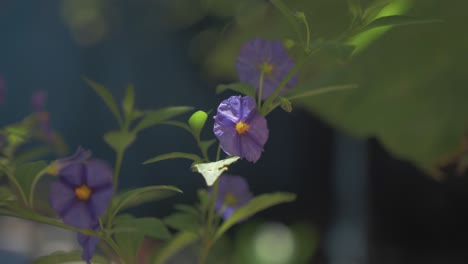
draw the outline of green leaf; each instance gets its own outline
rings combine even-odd
[[[130,122],[132,121],[132,116],[135,98],[135,94],[134,87],[131,83],[127,87],[126,92],[124,98],[122,102],[122,108],[124,113],[125,119],[125,121],[129,123]]]
[[[40,177],[42,172],[49,164],[44,161],[36,161],[34,162],[24,163],[16,168],[15,174],[18,182],[25,194],[31,194],[31,189],[35,183],[39,180],[38,177]]]
[[[294,100],[324,94],[337,91],[341,91],[351,89],[357,88],[357,85],[353,84],[349,84],[347,85],[342,85],[330,86],[318,88],[316,88],[304,91],[299,91],[299,90],[293,93],[288,93],[288,95],[284,97],[290,101]]]
[[[65,252],[59,251],[61,252],[57,252],[50,254],[52,255],[43,256],[38,258],[33,261],[34,264],[59,264],[72,262],[74,263],[78,262],[80,263],[84,263],[81,256],[82,252],[80,251]],[[93,264],[107,264],[110,262],[107,260],[103,257],[96,254],[92,257],[91,262]]]
[[[293,29],[297,35],[301,43],[305,43],[303,39],[303,34],[301,30],[301,26],[300,22],[296,19],[291,10],[286,6],[282,0],[270,0],[273,5],[281,12],[283,16],[287,21]]]
[[[191,115],[193,116],[191,116],[188,121],[188,122],[193,132],[194,135],[198,140],[200,136],[200,134],[206,122],[208,116],[206,112],[200,110]]]
[[[110,211],[115,215],[120,211],[128,208],[137,206],[144,203],[163,199],[172,196],[177,193],[182,193],[182,191],[176,187],[170,186],[159,185],[157,186],[150,186],[134,189],[118,194],[113,198]]]
[[[354,45],[344,44],[346,43],[328,41],[318,44],[319,46],[320,44],[321,49],[324,53],[329,54],[338,60],[348,62],[351,57],[352,54],[356,47]]]
[[[213,140],[209,140],[201,141],[200,144],[201,151],[206,153],[211,146],[216,142],[218,141],[215,139],[211,139]]]
[[[104,86],[89,79],[85,78],[84,77],[85,82],[92,88],[93,88],[95,92],[99,95],[118,121],[119,125],[123,125],[123,121],[119,111],[118,106],[114,98],[110,92]]]
[[[395,1],[393,0],[378,0],[374,1],[367,7],[365,9],[362,16],[364,21],[367,22],[374,20],[377,16],[381,14],[381,11],[391,3]]]
[[[198,217],[190,213],[180,212],[176,212],[164,218],[164,223],[172,228],[173,228],[180,231],[191,232],[196,234],[200,234],[202,227],[202,226]]]
[[[250,84],[246,83],[242,83],[238,82],[240,83],[221,84],[216,87],[216,93],[219,94],[224,92],[228,90],[231,90],[238,93],[249,96],[255,98],[256,91],[255,87]]]
[[[401,15],[393,15],[391,16],[386,16],[380,17],[370,23],[361,30],[361,32],[362,32],[375,28],[387,26],[399,26],[415,24],[422,24],[431,23],[442,22],[442,20],[434,19],[422,19],[414,17]]]
[[[161,264],[165,263],[169,258],[178,252],[185,247],[194,242],[200,237],[192,232],[179,232],[177,235],[161,248],[157,252],[154,258],[152,263],[157,264]]]
[[[352,21],[354,21],[358,19],[362,16],[362,9],[361,5],[360,0],[348,0],[348,6],[350,13],[352,17]]]
[[[137,235],[142,235],[146,237],[150,237],[158,239],[167,240],[171,238],[171,235],[165,224],[160,219],[152,217],[148,217],[136,218],[128,214],[124,214],[116,217],[114,221],[115,227],[114,225],[113,233],[120,233],[124,232],[131,233]]]
[[[124,131],[113,131],[106,133],[104,136],[104,141],[113,149],[117,152],[122,152],[127,148],[134,142],[136,138],[136,134],[132,132]]]
[[[208,186],[209,186],[213,185],[217,178],[224,172],[228,170],[229,165],[230,165],[240,159],[240,157],[234,156],[235,157],[230,157],[223,160],[207,163],[199,163],[192,166],[192,170],[201,174],[204,178]]]
[[[172,118],[186,113],[193,110],[193,107],[185,106],[177,106],[173,107],[169,107],[157,110],[153,110],[145,111],[145,114],[143,118],[134,129],[135,132],[138,132],[142,130],[153,126],[158,125]]]
[[[173,206],[175,207],[174,208],[179,211],[182,212],[190,214],[196,217],[199,217],[199,212],[195,207],[183,204],[177,204]]]
[[[180,158],[185,159],[193,160],[195,162],[201,162],[203,159],[197,155],[196,154],[179,152],[171,152],[173,153],[168,153],[160,155],[157,156],[149,159],[143,162],[144,165],[148,164],[158,162],[163,160]]]
[[[279,96],[278,99],[281,107],[284,111],[288,112],[292,112],[292,106],[291,102],[287,99],[283,97]]]
[[[11,201],[14,201],[16,198],[12,191],[8,188],[4,186],[0,186],[0,204],[4,204]]]
[[[114,237],[117,244],[123,253],[128,263],[136,263],[136,260],[137,254],[145,238],[144,234],[139,233],[125,232],[116,232],[115,234],[114,232]]]
[[[282,203],[291,202],[296,199],[296,195],[292,193],[285,193],[280,192],[276,193],[272,193],[260,195],[255,197],[251,200],[244,206],[236,210],[220,227],[216,233],[215,238],[216,239],[220,238],[223,233],[224,233],[231,227],[240,221],[247,218],[252,216],[257,213],[261,211]]]

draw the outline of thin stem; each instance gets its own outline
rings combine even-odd
[[[303,21],[305,25],[306,31],[306,52],[308,52],[310,48],[310,30],[309,25],[305,16],[304,15]]]
[[[5,168],[5,172],[10,182],[15,186],[19,193],[24,204],[27,205],[28,205],[28,200],[24,191],[19,183],[15,177],[7,167],[3,167]]]
[[[35,189],[37,184],[42,177],[44,175],[48,172],[50,165],[49,165],[39,172],[34,178],[31,184],[29,196],[29,205],[32,209],[34,206],[34,201]]]
[[[199,260],[199,264],[205,264],[207,260],[209,253],[210,250],[212,246],[212,237],[214,233],[213,230],[214,215],[215,207],[218,191],[219,179],[217,179],[214,184],[212,190],[212,195],[210,201],[208,215],[207,224],[205,227],[205,231],[204,238],[202,244],[202,253]]]
[[[122,163],[124,155],[124,151],[119,150],[117,151],[116,152],[116,162],[114,170],[113,182],[114,186],[114,191],[117,191],[118,185],[118,180]]]
[[[110,246],[120,259],[121,260],[121,264],[126,264],[126,259],[125,259],[123,254],[119,246],[114,242],[112,238],[108,237],[102,237],[103,240]]]
[[[221,146],[219,143],[218,146],[216,156],[216,160],[214,161],[219,161],[220,159],[221,150]]]
[[[261,104],[263,88],[263,84],[265,71],[263,70],[262,70],[260,75],[259,82],[258,99],[257,104],[257,108],[260,109],[261,109]]]

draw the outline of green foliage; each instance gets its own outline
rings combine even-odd
[[[31,198],[36,184],[43,175],[44,169],[49,165],[44,161],[36,161],[34,162],[24,163],[16,168],[15,173],[17,180],[25,195],[28,195],[26,203],[32,200]]]
[[[283,97],[279,96],[278,98],[279,102],[280,105],[283,110],[287,112],[292,112],[292,106],[291,102],[287,99]]]
[[[361,32],[363,32],[374,28],[386,26],[399,26],[417,24],[424,24],[431,23],[442,22],[442,20],[436,19],[423,19],[415,17],[400,15],[391,15],[393,16],[388,16],[380,17],[375,20],[371,22],[362,29]]]
[[[227,171],[229,166],[233,163],[240,159],[240,157],[234,156],[235,157],[230,157],[223,160],[220,160],[215,162],[203,163],[199,163],[192,166],[193,171],[202,174],[208,186],[209,186],[213,185],[216,180],[223,172]]]
[[[118,108],[118,106],[112,94],[104,86],[89,79],[85,78],[84,79],[90,87],[94,89],[94,90],[101,98],[113,114],[117,120],[120,126],[122,126],[123,125],[123,121],[122,117]]]
[[[175,159],[179,158],[193,160],[191,161],[197,162],[201,162],[203,159],[199,156],[195,154],[190,153],[176,152],[171,152],[173,153],[168,153],[160,155],[157,156],[149,159],[143,162],[144,165],[157,162],[164,160],[171,159]]]
[[[16,198],[13,192],[8,188],[4,186],[0,186],[0,205],[2,205],[6,204],[15,200]]]
[[[236,210],[219,228],[216,233],[216,239],[222,236],[227,230],[240,221],[249,217],[261,211],[282,203],[291,202],[296,199],[296,195],[291,193],[283,193],[279,192],[277,193],[263,194],[255,197],[251,200],[244,206]]]
[[[182,191],[176,187],[160,185],[161,186],[150,186],[134,189],[129,190],[125,192],[118,194],[112,199],[111,206],[109,210],[113,215],[115,215],[122,210],[140,205],[147,202],[152,202],[156,201],[172,196],[177,193],[182,193]]]
[[[144,129],[157,125],[161,124],[168,120],[172,118],[186,113],[193,110],[193,107],[185,106],[178,106],[174,107],[170,107],[164,108],[157,110],[151,110],[145,111],[145,115],[144,115],[142,120],[137,124],[134,130],[135,132],[139,132]]]
[[[238,82],[240,83],[221,84],[217,85],[216,90],[216,94],[220,94],[228,90],[234,91],[234,92],[238,93],[255,98],[256,90],[254,86],[250,84],[246,83],[242,83]]]
[[[202,226],[199,217],[198,217],[192,213],[186,212],[176,212],[164,218],[164,223],[172,228],[173,228],[179,231],[190,232],[201,235]]]
[[[191,232],[180,232],[175,235],[173,239],[172,239],[156,252],[152,263],[157,264],[161,264],[166,263],[167,260],[176,253],[185,247],[196,241],[200,237]]]
[[[134,142],[136,138],[136,134],[132,132],[124,131],[113,131],[106,133],[104,136],[104,141],[113,149],[117,152],[122,152],[126,149]]]
[[[171,238],[171,235],[165,224],[160,219],[152,217],[148,217],[136,218],[128,214],[124,214],[116,217],[114,221],[114,226],[113,233],[120,233],[125,232],[134,234],[138,235],[142,235],[146,237],[150,237],[163,240],[167,240]]]
[[[127,86],[126,92],[124,98],[122,102],[122,107],[126,123],[127,122],[131,122],[133,117],[132,114],[134,106],[135,98],[135,91],[134,86],[130,84],[130,85]]]
[[[81,256],[82,252],[80,251],[73,251],[71,252],[57,252],[47,256],[43,256],[38,258],[33,261],[33,264],[56,264],[76,262],[80,262],[80,264],[82,260]],[[103,257],[96,254],[92,257],[91,262],[93,264],[109,264],[109,261],[108,261]]]

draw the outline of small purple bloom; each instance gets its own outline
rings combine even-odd
[[[54,175],[58,175],[61,170],[72,164],[79,163],[83,162],[87,160],[92,156],[92,152],[90,150],[86,150],[79,146],[75,153],[71,156],[56,160],[56,161],[52,162],[52,163],[48,170],[48,173]]]
[[[269,132],[266,119],[257,112],[255,100],[251,97],[247,96],[232,96],[226,100],[222,101],[217,110],[217,114],[214,118],[215,122],[214,127],[214,132],[220,143],[221,147],[226,154],[231,155],[238,156],[252,162],[256,162],[260,158],[264,145],[267,141]]]
[[[282,81],[294,67],[295,63],[288,55],[281,41],[274,41],[256,38],[244,44],[241,49],[236,61],[236,68],[241,82],[249,83],[256,87],[258,92],[261,73],[264,72],[262,91],[262,99],[264,100],[271,96]],[[296,73],[291,78],[280,93],[280,95],[295,85],[298,78]]]
[[[93,256],[95,252],[96,247],[99,242],[99,237],[93,236],[88,236],[81,233],[77,233],[77,239],[80,245],[83,249],[82,255],[82,259],[86,261],[89,264],[91,263],[91,259]],[[97,222],[92,229],[95,231],[99,231],[99,225]]]
[[[51,206],[63,219],[63,223],[79,228],[90,228],[107,209],[111,200],[113,193],[113,183],[112,170],[107,164],[102,161],[96,160],[88,160],[90,161],[71,164],[59,171],[59,181],[53,182],[50,187],[49,199]]]
[[[215,207],[216,211],[220,214],[225,221],[239,208],[247,204],[251,200],[253,196],[249,189],[248,185],[244,178],[237,176],[224,174],[217,180],[219,181],[217,199],[215,203]]]

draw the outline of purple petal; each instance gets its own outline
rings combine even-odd
[[[226,154],[231,155],[240,156],[241,152],[240,148],[240,139],[238,134],[235,128],[223,126],[215,123],[214,128],[214,133],[220,142],[220,145],[223,150]]]
[[[61,217],[68,210],[70,205],[73,204],[76,199],[74,189],[68,185],[61,182],[58,181],[51,183],[49,193],[49,199],[52,210],[53,208]]]
[[[225,207],[222,213],[222,217],[225,221],[226,220],[235,212],[235,208],[231,207]]]
[[[97,221],[97,217],[93,215],[91,211],[87,202],[85,202],[77,200],[65,213],[63,216],[63,222],[66,224],[79,228],[89,228],[92,224],[93,222]]]
[[[241,106],[241,96],[231,96],[231,97],[221,102],[221,103],[218,107],[217,111],[217,115],[215,118],[231,120],[234,124],[238,122],[240,117]]]
[[[34,111],[39,112],[43,112],[45,109],[45,103],[47,99],[47,92],[42,90],[38,91],[36,91],[32,96],[32,104]]]
[[[86,150],[80,147],[79,146],[75,153],[71,156],[56,160],[54,163],[55,167],[54,170],[56,170],[58,174],[58,172],[59,172],[66,167],[72,164],[76,163],[80,163],[90,158],[92,154],[92,152],[88,150]]]
[[[92,236],[88,236],[81,233],[77,233],[77,239],[80,245],[83,249],[82,258],[84,260],[89,264],[95,252],[97,244],[98,244],[100,239],[98,237]],[[97,228],[94,230],[97,231]]]
[[[92,193],[89,201],[91,210],[92,210],[94,216],[96,217],[100,217],[106,210],[109,206],[111,199],[113,195],[113,188],[110,184],[109,186],[100,188],[100,189]]]
[[[113,177],[112,170],[108,164],[102,161],[98,160],[91,160],[86,163],[86,175],[85,181],[89,187],[93,188],[94,187],[112,186],[113,182]]]
[[[69,184],[74,187],[78,187],[85,183],[85,173],[86,173],[84,164],[82,163],[76,163],[68,166],[60,170],[59,174],[60,178]]]
[[[254,163],[258,161],[263,151],[263,147],[256,141],[246,135],[243,135],[240,140],[240,144],[241,146],[240,148],[242,152],[242,156],[240,157],[244,158],[249,161]]]

